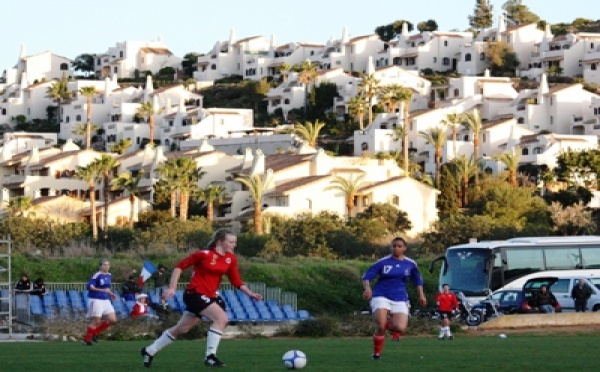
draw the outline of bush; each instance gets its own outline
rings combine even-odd
[[[317,318],[309,319],[299,322],[294,331],[294,335],[300,337],[337,337],[341,336],[339,325],[335,318],[327,316]]]

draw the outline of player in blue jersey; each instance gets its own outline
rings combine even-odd
[[[100,268],[91,278],[88,282],[86,287],[88,291],[88,311],[87,316],[91,318],[91,321],[87,328],[86,334],[84,338],[84,345],[91,346],[93,339],[95,342],[97,335],[115,323],[117,319],[114,308],[110,299],[115,299],[118,297],[111,291],[111,275],[109,272],[111,262],[107,259],[102,259],[99,264]],[[106,316],[106,320],[102,321],[102,316]]]
[[[403,238],[397,237],[392,240],[391,247],[391,254],[382,258],[372,265],[362,277],[364,291],[363,298],[370,301],[372,311],[377,326],[373,339],[374,351],[372,357],[375,361],[380,358],[385,338],[386,329],[395,332],[402,332],[407,328],[409,309],[406,287],[407,279],[411,280],[417,289],[421,305],[426,306],[426,300],[423,289],[423,280],[415,261],[405,256],[407,247],[406,242]],[[371,290],[371,281],[377,277],[377,282]],[[389,315],[392,323],[388,327],[388,315]]]

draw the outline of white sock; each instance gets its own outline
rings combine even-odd
[[[176,340],[168,331],[169,330],[165,330],[161,336],[159,338],[155,340],[153,344],[147,347],[146,348],[146,352],[151,355],[153,356],[157,353],[162,349],[170,344]]]
[[[215,354],[216,356],[217,351],[222,335],[222,333],[218,330],[211,327],[207,333],[207,335],[206,356],[209,356],[211,354]]]
[[[451,333],[450,328],[451,327],[447,326],[445,328],[446,335],[449,337],[451,336]]]
[[[441,327],[440,330],[439,336],[438,336],[439,338],[444,337],[445,331],[445,327]]]

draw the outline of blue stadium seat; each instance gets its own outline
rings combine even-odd
[[[128,313],[129,314],[131,314],[131,310],[132,311],[134,306],[136,303],[136,301],[131,301],[125,301],[125,306]]]
[[[182,290],[176,290],[175,295],[176,300],[177,300],[180,311],[184,312],[186,307],[183,299],[183,295],[184,291]]]
[[[70,310],[70,305],[66,292],[63,290],[55,290],[55,292],[56,302],[59,309],[64,310],[62,309]]]
[[[297,318],[297,314],[290,305],[283,305],[281,308],[282,311],[285,317],[289,320],[296,320]]]
[[[166,300],[172,311],[182,312],[180,311],[182,311],[179,306],[178,302],[174,296],[172,297],[170,297]]]
[[[44,312],[43,303],[40,297],[36,295],[31,295],[30,298],[30,311],[31,315],[44,316]]]
[[[279,306],[276,301],[270,300],[268,301],[267,302],[267,306],[272,314],[274,319],[277,320],[283,320],[286,318],[285,317]]]
[[[111,301],[115,310],[117,317],[121,318],[125,318],[129,316],[129,313],[128,313],[124,302],[120,296],[118,296],[117,299]]]
[[[79,291],[75,290],[69,290],[68,293],[68,297],[70,301],[73,310],[77,312],[83,312],[87,309],[86,308],[83,302],[83,299]]]
[[[272,315],[264,301],[256,301],[255,304],[258,312],[262,320],[267,320],[265,321],[274,320]]]
[[[298,310],[297,315],[298,319],[303,320],[310,318],[310,315],[308,311],[306,310]]]

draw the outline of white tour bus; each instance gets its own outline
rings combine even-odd
[[[439,281],[439,285],[447,283],[453,291],[462,291],[468,299],[477,301],[483,298],[488,294],[523,276],[536,272],[545,271],[600,269],[600,236],[574,236],[570,237],[531,237],[515,238],[502,241],[482,241],[453,246],[447,248],[445,255],[437,258],[431,262],[429,269],[432,273],[435,262],[442,261]]]

